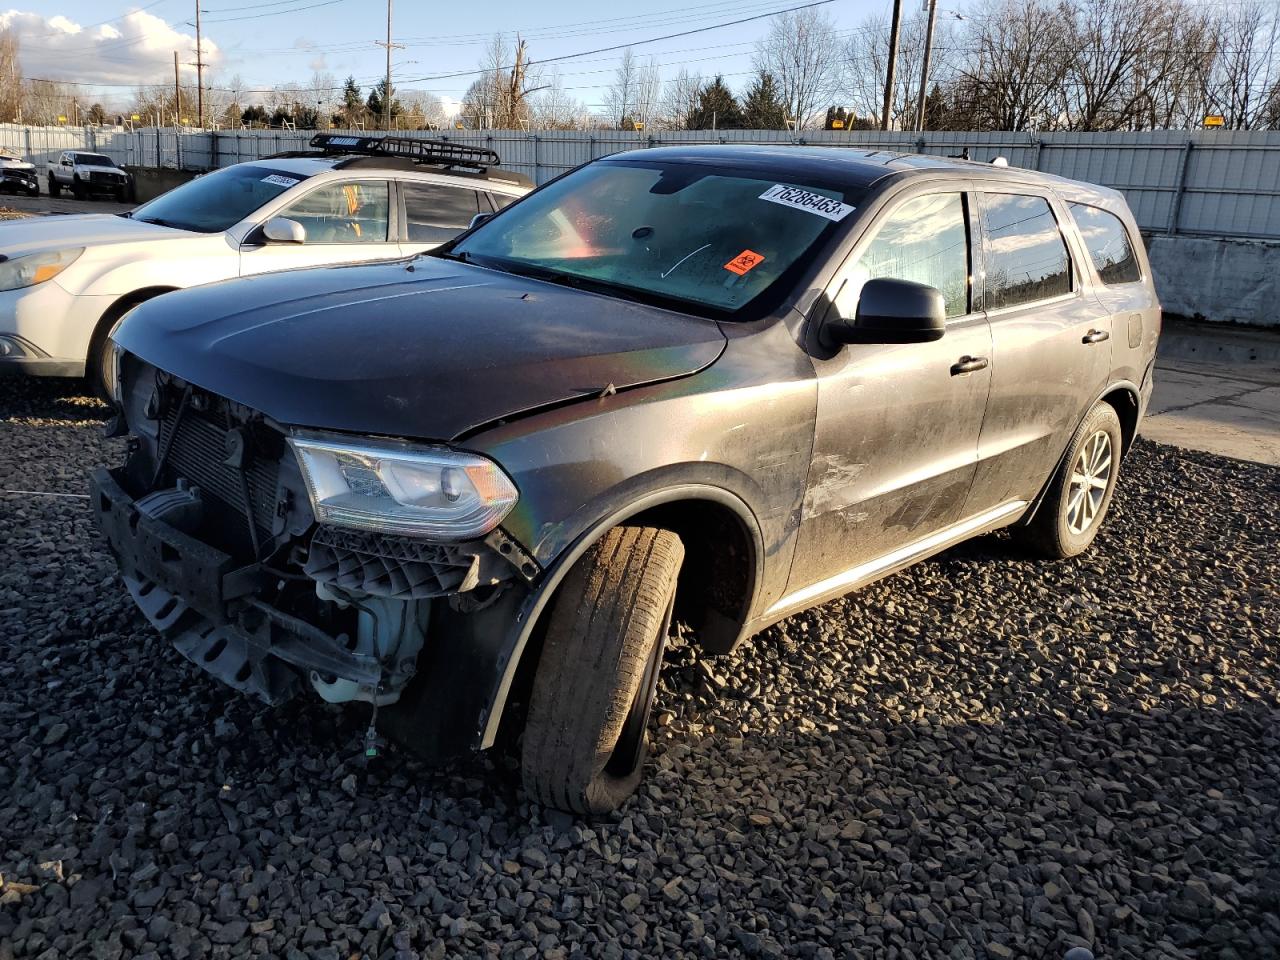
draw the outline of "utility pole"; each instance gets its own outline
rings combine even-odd
[[[385,43],[375,40],[376,45],[384,46],[386,50],[386,68],[383,105],[383,123],[384,129],[390,129],[392,96],[391,75],[392,68],[391,59],[393,49],[403,49],[403,45],[392,43],[392,0],[387,0],[387,34]]]
[[[900,31],[901,11],[902,0],[894,0],[884,96],[883,100],[882,131],[888,131],[890,127],[890,119],[893,106],[897,51]]]
[[[181,114],[181,99],[179,77],[179,69],[178,52],[174,50],[174,79],[175,101],[175,114],[174,123],[175,127],[180,126]]]
[[[931,57],[937,10],[937,0],[928,0],[928,17],[924,51],[915,130],[919,132],[924,130],[926,104]]]
[[[196,13],[195,17],[196,39],[197,96],[198,100],[198,120],[200,129],[204,129],[205,123],[203,100],[203,68],[200,0],[196,0]]]

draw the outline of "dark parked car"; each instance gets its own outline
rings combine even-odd
[[[1094,540],[1150,394],[1160,311],[1134,220],[1117,192],[1011,168],[850,150],[746,147],[659,148],[597,160],[534,192],[431,254],[403,261],[260,276],[178,292],[136,308],[116,332],[120,422],[135,440],[126,466],[94,473],[94,508],[137,604],[186,657],[225,682],[274,704],[308,687],[329,701],[370,701],[378,729],[430,759],[493,746],[503,731],[519,734],[525,787],[542,802],[586,813],[616,808],[638,784],[666,635],[678,617],[710,652],[727,651],[767,625],[1001,526],[1050,558],[1079,554]]]

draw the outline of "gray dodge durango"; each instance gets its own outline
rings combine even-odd
[[[1160,311],[1135,221],[1117,192],[1009,167],[846,149],[690,145],[625,153],[589,163],[535,191],[430,254],[395,262],[278,273],[177,292],[137,307],[115,332],[117,430],[133,437],[126,464],[93,475],[93,507],[137,605],[188,659],[231,686],[275,704],[301,692],[369,705],[368,753],[386,736],[427,759],[517,743],[526,790],[544,804],[592,814],[617,808],[639,784],[666,637],[678,619],[708,652],[723,652],[790,614],[849,592],[968,538],[1004,527],[1044,558],[1066,558],[1088,549],[1103,520],[1150,394]]]

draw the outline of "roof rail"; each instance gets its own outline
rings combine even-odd
[[[491,149],[469,146],[448,141],[396,136],[357,136],[338,134],[315,134],[309,144],[329,155],[361,155],[405,158],[417,163],[468,166],[482,169],[502,163],[499,155]]]

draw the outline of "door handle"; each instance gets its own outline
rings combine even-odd
[[[1110,335],[1107,331],[1092,329],[1082,339],[1082,343],[1086,345],[1105,341],[1109,339]]]
[[[951,366],[950,371],[951,375],[955,376],[969,373],[984,369],[988,366],[989,362],[987,358],[979,357],[964,356],[956,363]]]

